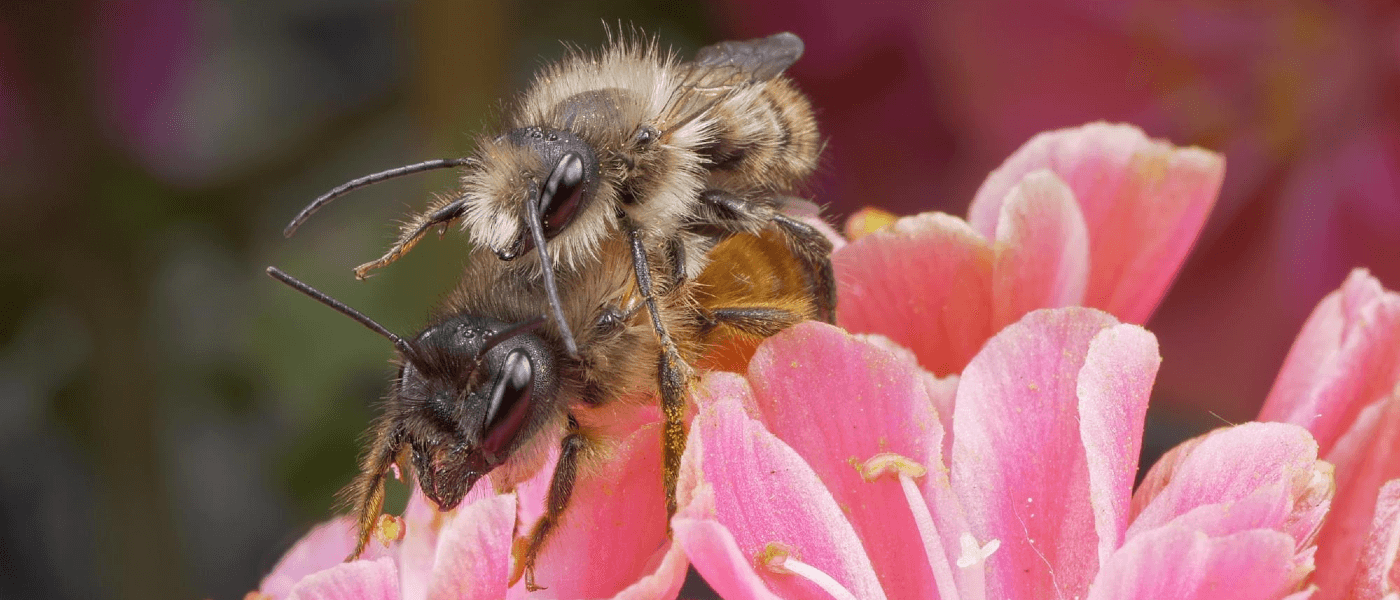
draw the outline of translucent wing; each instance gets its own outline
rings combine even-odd
[[[778,76],[799,59],[804,49],[804,43],[795,34],[784,32],[763,38],[741,41],[728,41],[701,48],[693,61],[681,65],[681,78],[660,124],[663,134],[689,122],[731,94],[750,85],[765,82]]]
[[[766,81],[780,74],[799,59],[804,49],[803,42],[795,34],[784,32],[764,38],[742,41],[726,41],[702,48],[698,52],[692,65],[716,73],[728,73],[731,78],[751,82]]]

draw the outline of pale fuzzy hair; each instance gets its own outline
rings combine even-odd
[[[617,237],[622,227],[616,215],[620,209],[652,239],[665,239],[674,235],[696,209],[699,193],[705,186],[706,162],[694,149],[709,143],[714,128],[712,119],[705,115],[671,126],[685,74],[673,54],[662,55],[653,41],[643,43],[623,38],[595,55],[577,51],[541,72],[511,112],[506,129],[531,126],[572,130],[595,150],[600,168],[595,194],[569,226],[548,243],[558,271],[585,270],[594,263],[604,239]],[[480,165],[463,173],[463,192],[469,201],[461,224],[473,240],[493,250],[506,249],[523,233],[524,204],[533,186],[546,177],[553,165],[542,165],[534,152],[514,145],[499,137],[479,140]],[[646,172],[653,180],[648,194],[635,204],[623,204],[617,184],[626,174],[612,157],[625,148],[641,125],[653,126],[663,135],[646,155],[663,166]],[[607,123],[565,123],[555,109],[575,95],[609,89],[618,98],[617,111]],[[538,271],[538,258],[533,254],[520,265],[532,273]]]

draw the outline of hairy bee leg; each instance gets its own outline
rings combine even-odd
[[[758,307],[732,307],[709,310],[702,314],[703,323],[701,333],[706,335],[721,325],[733,327],[746,334],[760,338],[770,337],[805,320],[804,316],[793,311],[779,308],[756,306]]]
[[[532,592],[547,588],[536,585],[534,573],[535,563],[549,536],[557,526],[570,501],[578,473],[579,460],[587,440],[578,431],[577,421],[569,417],[569,432],[563,439],[559,458],[547,494],[545,512],[532,528],[521,556],[517,563],[517,573],[511,577],[511,585],[523,574],[527,591]]]
[[[363,459],[361,472],[348,489],[350,499],[354,504],[357,514],[357,539],[355,549],[345,560],[348,562],[356,560],[365,550],[384,505],[386,478],[392,464],[396,462],[402,446],[403,433],[400,429],[382,430],[377,434],[371,450]]]
[[[685,245],[681,237],[673,237],[667,244],[667,256],[671,274],[669,279],[665,284],[665,289],[661,290],[662,294],[669,293],[686,281],[686,258]]]
[[[802,264],[810,283],[819,318],[829,323],[834,323],[836,299],[836,286],[830,258],[833,245],[820,231],[810,225],[777,212],[771,206],[748,201],[727,191],[709,188],[700,194],[700,199],[720,211],[724,218],[716,220],[716,225],[731,232],[754,232],[772,223],[783,234],[784,240]]]
[[[663,419],[663,482],[666,499],[668,519],[675,514],[677,507],[675,494],[679,474],[681,457],[685,448],[684,414],[686,393],[689,382],[689,367],[681,357],[677,347],[661,319],[651,275],[651,269],[639,230],[629,220],[626,225],[638,288],[650,313],[653,326],[660,343],[662,350],[658,363],[658,379]]]
[[[466,199],[457,199],[437,209],[415,215],[410,222],[406,223],[394,245],[380,258],[356,267],[354,271],[357,279],[365,279],[370,271],[386,266],[397,260],[407,253],[435,226],[446,226],[463,215],[466,208]]]
[[[785,232],[789,246],[804,264],[813,286],[813,293],[819,318],[828,323],[834,323],[836,302],[836,284],[830,256],[834,246],[827,237],[811,225],[781,214],[775,214],[772,218],[772,222]]]

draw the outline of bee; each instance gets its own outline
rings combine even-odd
[[[528,534],[516,569],[530,590],[541,589],[534,580],[533,564],[566,511],[576,480],[611,439],[607,422],[620,402],[647,403],[655,400],[661,348],[628,260],[611,260],[586,274],[566,274],[560,281],[575,291],[563,305],[581,343],[578,356],[567,354],[561,333],[541,313],[542,285],[523,281],[494,261],[480,260],[469,263],[461,283],[427,327],[410,338],[399,337],[366,316],[271,266],[268,274],[353,319],[394,343],[399,367],[382,412],[374,423],[360,473],[345,495],[357,514],[359,537],[351,560],[362,552],[383,509],[385,483],[393,465],[412,473],[419,488],[442,510],[454,509],[482,477],[490,477],[494,490],[507,491],[539,472],[551,445],[557,441],[561,452],[548,491],[545,512]],[[683,359],[694,363],[736,342],[759,340],[818,314],[796,260],[777,234],[733,235],[713,248],[715,260],[700,276],[661,298],[666,327],[674,333]],[[627,256],[619,251],[604,256]]]
[[[704,272],[719,244],[733,236],[766,234],[777,238],[795,260],[819,319],[833,321],[836,291],[830,260],[831,243],[818,229],[786,214],[787,200],[815,170],[822,146],[810,103],[782,73],[803,54],[803,42],[790,32],[764,38],[724,42],[701,48],[690,62],[659,51],[655,42],[621,39],[596,55],[578,52],[543,70],[507,112],[502,134],[480,137],[473,156],[429,161],[373,174],[342,184],[306,206],[284,230],[288,237],[322,206],[350,191],[391,178],[435,169],[458,168],[461,184],[457,193],[442,197],[405,221],[396,242],[382,257],[355,268],[359,278],[402,257],[430,231],[458,223],[477,247],[494,255],[510,278],[542,287],[542,301],[567,356],[578,358],[582,347],[565,302],[594,276],[620,261],[631,263],[631,283],[649,315],[661,358],[656,374],[664,419],[663,461],[669,512],[675,512],[674,495],[685,434],[682,420],[686,385],[693,373],[668,322],[666,299]]]

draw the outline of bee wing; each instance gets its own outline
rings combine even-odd
[[[726,41],[701,48],[693,61],[680,65],[681,77],[661,124],[662,131],[670,131],[694,119],[731,94],[747,86],[768,81],[779,75],[799,59],[805,47],[800,38],[791,33],[783,32],[763,38],[741,41]]]
[[[749,83],[769,80],[779,75],[799,59],[805,47],[800,38],[790,32],[783,32],[764,38],[742,41],[725,41],[698,50],[693,64],[703,70],[709,70],[715,74],[725,73],[732,79],[746,79]]]

